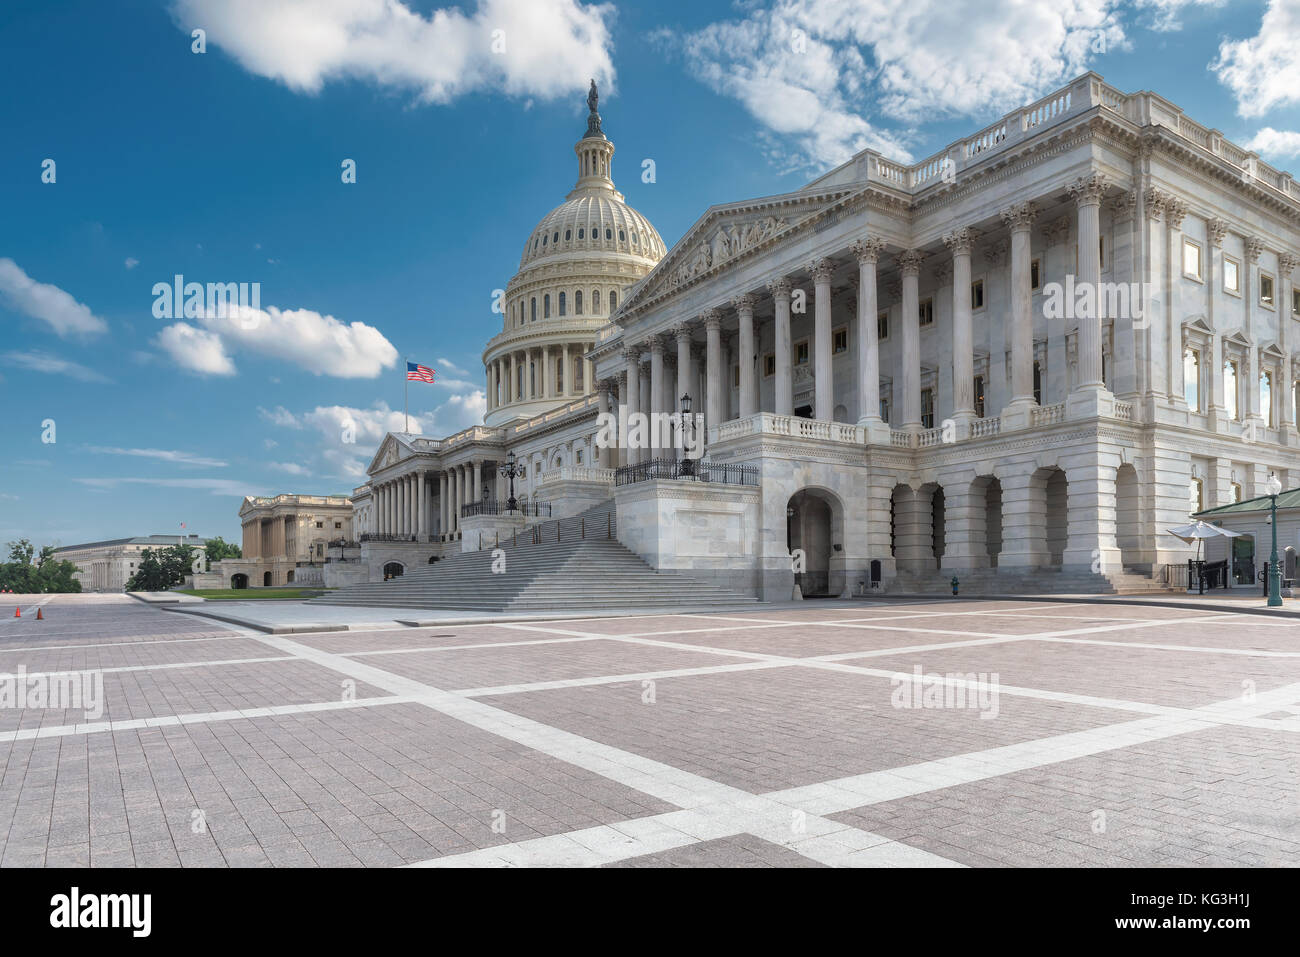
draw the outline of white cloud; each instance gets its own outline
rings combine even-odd
[[[177,323],[161,330],[157,338],[157,343],[182,368],[202,374],[227,376],[235,374],[237,370],[226,352],[220,337],[213,333],[182,323]]]
[[[108,330],[106,321],[94,315],[88,307],[78,302],[68,293],[56,286],[34,280],[10,258],[0,258],[0,296],[16,311],[46,322],[60,338],[98,335]]]
[[[398,351],[376,328],[361,322],[344,323],[332,316],[305,309],[282,310],[273,306],[264,310],[232,305],[229,309],[215,310],[195,320],[199,325],[182,322],[167,327],[159,334],[158,342],[180,365],[201,373],[231,375],[237,371],[230,354],[240,352],[285,360],[317,375],[328,375],[340,378],[373,378],[397,363]]]
[[[166,488],[175,488],[210,492],[216,495],[231,495],[240,496],[260,494],[262,490],[248,483],[232,479],[167,479],[148,477],[80,477],[72,480],[90,488],[102,491],[110,490],[123,485],[142,485]]]
[[[145,448],[126,448],[90,446],[88,450],[96,453],[148,458],[180,465],[210,467],[226,467],[227,463],[221,460],[202,456],[183,451]]]
[[[440,376],[445,372],[449,372],[455,375],[467,378],[470,374],[468,370],[460,367],[447,358],[439,358],[437,361],[438,364],[437,371]]]
[[[265,420],[277,426],[293,428],[299,428],[300,424],[294,414],[282,406],[278,406],[273,410],[269,410],[259,407],[258,412]]]
[[[778,0],[769,10],[753,10],[745,20],[720,22],[677,38],[661,30],[656,36],[684,52],[688,67],[713,89],[738,100],[785,148],[811,165],[832,165],[869,146],[897,159],[909,159],[906,136],[877,128],[865,117],[871,113],[912,124],[969,116],[996,116],[1031,101],[1087,69],[1088,62],[1099,50],[1119,48],[1126,41],[1115,12],[1119,0],[1068,0],[1054,4],[1027,4],[1013,0],[879,0],[870,4],[841,0]]]
[[[133,257],[128,257],[125,261],[125,268],[129,270],[133,269],[139,264],[139,260]]]
[[[1238,113],[1245,117],[1259,116],[1276,107],[1300,103],[1300,46],[1295,42],[1300,30],[1300,0],[1270,0],[1256,36],[1236,41],[1224,40],[1220,45],[1218,58],[1210,65],[1220,80],[1236,97]]]
[[[284,472],[291,475],[298,476],[310,475],[311,473],[308,469],[301,465],[296,463],[277,463],[273,462],[268,466],[275,470]]]
[[[1140,9],[1151,13],[1151,19],[1148,25],[1151,29],[1162,32],[1179,31],[1182,27],[1180,16],[1187,7],[1222,7],[1228,0],[1137,0],[1136,6]]]
[[[1282,160],[1300,156],[1300,131],[1281,131],[1265,126],[1243,145],[1247,149],[1263,156]]]
[[[85,381],[108,383],[113,381],[100,373],[81,364],[39,351],[12,351],[0,355],[0,362],[37,372],[61,375]]]
[[[296,92],[317,93],[328,82],[357,79],[396,89],[413,90],[425,102],[446,103],[471,92],[504,92],[511,95],[549,98],[584,89],[590,76],[606,84],[613,78],[610,27],[615,12],[611,4],[581,4],[572,0],[480,0],[472,16],[453,6],[435,10],[427,18],[400,0],[175,0],[172,8],[175,21],[187,34],[196,25],[206,29],[208,42],[222,48],[250,72],[279,81]],[[497,53],[493,43],[503,39],[505,47]]]

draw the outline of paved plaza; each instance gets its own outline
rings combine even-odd
[[[7,699],[0,711],[0,862],[5,866],[1132,866],[1294,866],[1300,858],[1300,622],[1222,611],[1083,602],[988,601],[824,602],[707,613],[407,627],[361,621],[354,630],[281,635],[147,605],[124,596],[52,596],[23,601],[23,617],[0,619],[0,672],[24,675],[32,686],[59,673],[90,671],[103,685],[95,701]]]

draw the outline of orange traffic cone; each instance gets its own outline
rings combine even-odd
[[[20,607],[16,607],[14,617],[21,617],[21,611]]]
[[[37,615],[35,620],[43,620],[43,613],[42,609],[38,607]]]

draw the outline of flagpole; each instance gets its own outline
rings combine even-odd
[[[409,435],[409,357],[405,360],[408,364],[408,368],[404,386],[404,414],[405,424],[404,431]]]

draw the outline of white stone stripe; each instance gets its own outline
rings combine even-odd
[[[282,715],[288,715],[415,702],[415,697],[387,696],[341,701],[335,701],[273,706],[216,712],[198,713],[41,727],[0,732],[0,744],[41,738],[113,732]]]
[[[797,664],[792,658],[789,662],[775,661],[759,661],[736,664],[705,666],[677,669],[545,681],[454,690],[454,694],[472,698],[569,688],[715,674],[785,667]]]
[[[29,646],[0,648],[0,654],[10,654],[41,651],[55,651],[147,645],[229,640],[247,637],[246,633],[192,638],[162,639],[153,640],[147,639],[117,642],[107,642],[88,644],[70,644],[43,646]]]
[[[438,646],[422,646],[418,647],[361,651],[337,652],[345,658],[448,651],[473,650],[504,647],[511,648],[524,646],[572,643],[601,640],[607,636],[593,635],[581,637],[565,637],[505,642],[488,642],[469,644]]]
[[[99,673],[103,674],[150,671],[273,662],[280,662],[298,660],[293,656],[264,657],[188,662],[160,663],[145,665],[101,667],[91,667],[43,672],[26,672],[23,676],[27,680],[54,678],[67,675],[82,675],[92,673]],[[15,672],[0,670],[0,682],[14,677]]]
[[[1295,652],[1254,649],[1238,649],[1204,646],[1195,646],[1149,643],[1110,641],[1099,639],[1053,637],[1035,637],[1034,640],[1055,643],[1062,643],[1159,650],[1182,652],[1218,654],[1254,657],[1300,658],[1300,651]]]

